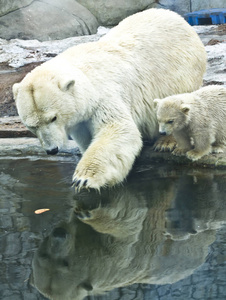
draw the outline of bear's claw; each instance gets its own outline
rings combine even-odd
[[[75,212],[76,217],[80,219],[89,219],[91,216],[90,212],[88,211],[77,209],[75,209],[74,214]]]
[[[83,188],[87,187],[88,179],[83,180],[81,179],[75,178],[72,182],[71,187],[73,187],[77,188],[77,192],[79,192],[81,188],[85,187]]]
[[[160,137],[155,143],[153,147],[154,151],[159,152],[170,152],[174,150],[177,144],[173,136],[171,135],[168,136]]]

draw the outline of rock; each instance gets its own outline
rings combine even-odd
[[[159,3],[163,8],[166,8],[174,11],[178,13],[183,16],[186,13],[190,12],[190,0],[160,0]]]
[[[218,8],[225,8],[226,6],[225,0],[216,0],[212,1],[208,0],[191,0],[191,11],[195,11],[203,9]]]
[[[118,0],[77,0],[80,4],[86,7],[97,19],[100,24],[104,26],[113,26],[117,25],[120,21],[128,16],[133,14],[137,12],[145,10],[145,9],[155,7],[158,1],[154,0],[143,0],[139,1],[135,0],[122,0],[124,1]]]
[[[0,16],[2,16],[7,14],[20,8],[22,8],[32,3],[34,1],[32,0],[22,0],[18,1],[12,0],[1,0],[0,12]]]
[[[215,45],[222,42],[223,41],[220,41],[216,39],[212,39],[207,43],[207,47],[209,45]]]
[[[22,123],[19,117],[3,117],[5,118],[0,118],[0,138],[9,138],[28,137],[35,137],[35,135],[30,132]]]
[[[9,157],[11,156],[15,158],[16,157],[32,157],[30,156],[36,157],[40,159],[53,160],[59,160],[60,157],[67,157],[71,160],[73,155],[80,156],[80,152],[75,142],[73,141],[68,141],[67,147],[65,151],[64,152],[60,152],[56,155],[47,155],[45,150],[41,147],[39,140],[36,138],[26,137],[22,137],[24,138],[3,138],[1,139],[0,148],[0,158],[5,156]]]
[[[95,17],[84,7],[74,0],[66,0],[62,1],[50,0],[35,1],[23,1],[24,6],[26,2],[32,2],[27,5],[22,7],[18,4],[18,9],[14,10],[0,18],[0,37],[7,40],[16,38],[27,39],[37,39],[41,41],[60,39],[64,39],[68,37],[92,34],[97,33],[98,23]]]

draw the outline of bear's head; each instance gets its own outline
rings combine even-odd
[[[189,117],[190,105],[182,102],[182,100],[176,96],[172,96],[162,99],[155,99],[154,101],[154,105],[156,109],[157,118],[159,125],[159,133],[162,135],[168,135],[173,134],[173,132],[182,130],[187,125],[189,121]]]
[[[90,100],[94,93],[91,85],[85,75],[77,69],[62,65],[55,66],[53,62],[48,62],[36,68],[31,72],[19,83],[13,84],[13,92],[19,116],[30,131],[32,131],[39,139],[43,148],[50,154],[55,154],[64,147],[70,133],[77,124],[89,119],[93,106]]]

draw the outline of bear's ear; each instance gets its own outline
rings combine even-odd
[[[68,92],[69,91],[73,89],[71,88],[73,88],[75,84],[75,80],[71,79],[65,81],[64,82],[59,84],[59,88],[64,92]]]
[[[161,99],[155,99],[153,100],[154,106],[154,108],[156,108],[160,100]]]
[[[19,85],[19,83],[15,83],[12,88],[13,90],[13,97],[15,101],[16,99],[18,94],[19,88],[20,83]]]
[[[188,114],[189,110],[190,110],[190,106],[186,104],[182,104],[180,108],[181,110],[184,114]]]

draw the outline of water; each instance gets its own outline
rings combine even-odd
[[[85,300],[148,300],[194,299],[205,300],[222,300],[226,298],[226,171],[185,168],[168,165],[145,166],[137,165],[125,184],[99,193],[92,191],[75,194],[70,186],[71,178],[76,164],[72,161],[25,160],[0,160],[0,292],[0,299],[9,300],[30,299],[46,299],[30,284],[34,282],[41,291],[55,295],[52,299],[82,299],[92,289],[99,292],[107,291],[103,296],[88,296]],[[36,215],[35,210],[48,207],[49,211]]]

